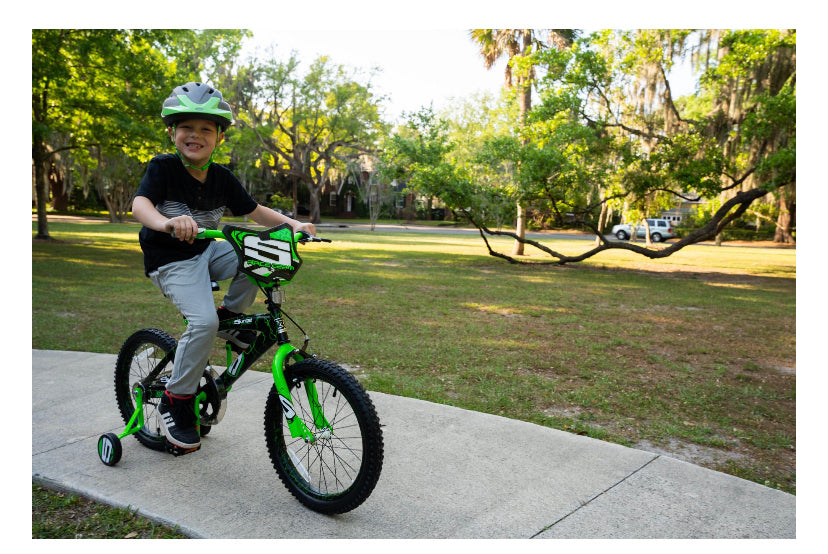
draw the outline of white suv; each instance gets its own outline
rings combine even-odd
[[[653,242],[660,242],[667,239],[675,237],[675,232],[671,222],[664,219],[647,219],[650,229],[650,237]],[[619,225],[615,225],[612,230],[612,234],[620,240],[625,240],[629,239],[632,233],[632,226],[629,224],[623,224]],[[644,238],[646,233],[646,228],[643,223],[637,226],[637,238]]]

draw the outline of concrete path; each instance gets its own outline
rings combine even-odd
[[[112,388],[115,355],[32,350],[32,481],[76,493],[116,506],[129,507],[155,520],[179,525],[189,536],[207,538],[360,538],[401,539],[474,538],[547,539],[570,538],[796,538],[796,496],[664,456],[509,419],[386,394],[370,393],[384,426],[385,460],[382,474],[373,495],[358,509],[340,516],[322,516],[303,507],[283,487],[270,463],[263,438],[263,407],[272,381],[269,374],[249,372],[232,388],[224,421],[212,429],[199,452],[178,458],[144,448],[132,437],[125,438],[123,458],[116,467],[106,467],[97,458],[96,443],[102,433],[123,431]]]

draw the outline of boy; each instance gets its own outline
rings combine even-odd
[[[213,153],[233,120],[231,110],[219,91],[205,84],[191,82],[176,88],[163,104],[162,117],[177,153],[157,156],[150,161],[133,202],[132,214],[143,226],[139,234],[139,241],[144,255],[145,273],[189,322],[178,344],[173,371],[158,409],[167,440],[185,454],[201,448],[194,410],[194,396],[208,359],[220,320],[237,316],[254,302],[258,289],[246,276],[237,272],[237,256],[228,241],[194,240],[199,227],[216,229],[226,207],[236,215],[243,215],[268,228],[284,223],[290,224],[294,230],[315,234],[314,225],[296,221],[257,203],[245,190],[230,170],[212,162]],[[233,278],[220,308],[215,310],[210,281]],[[255,332],[245,331],[219,335],[245,349],[255,337]]]

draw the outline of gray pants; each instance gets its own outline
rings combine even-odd
[[[231,245],[225,241],[213,241],[202,254],[188,260],[166,264],[148,275],[153,283],[171,300],[188,322],[187,328],[179,340],[171,379],[167,385],[167,390],[176,395],[190,395],[195,393],[211,352],[219,323],[210,282],[233,278],[222,304],[230,311],[243,312],[254,302],[258,289],[244,274],[237,273],[238,259]]]

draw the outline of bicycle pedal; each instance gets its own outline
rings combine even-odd
[[[195,447],[186,449],[178,446],[171,443],[165,439],[164,445],[167,452],[172,454],[177,457],[197,451],[201,448],[201,444]]]

